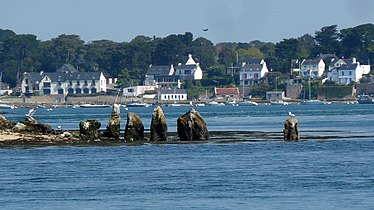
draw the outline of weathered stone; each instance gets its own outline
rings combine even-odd
[[[89,141],[93,140],[97,141],[96,140],[100,139],[99,130],[101,126],[101,124],[99,121],[95,120],[88,120],[84,121],[81,121],[79,125],[80,131],[80,135],[81,139]]]
[[[160,106],[158,106],[154,109],[151,122],[150,133],[151,131],[150,141],[167,141],[167,125],[165,116]]]
[[[120,105],[114,103],[112,113],[111,112],[111,117],[106,128],[106,131],[103,135],[103,136],[112,138],[119,139],[120,131]]]
[[[298,129],[298,121],[296,117],[291,117],[285,121],[284,124],[284,131],[283,129],[284,139],[286,141],[299,141],[300,139],[300,137]]]
[[[177,130],[180,141],[198,141],[207,140],[209,139],[209,135],[206,124],[204,120],[198,112],[192,108],[192,109],[177,119]]]
[[[6,119],[4,116],[0,115],[0,130],[10,129],[13,128],[16,123],[13,122]]]
[[[138,141],[143,141],[144,139],[144,127],[141,119],[138,115],[133,112],[129,112],[127,116],[127,122],[125,130],[124,140],[127,142]]]
[[[19,132],[25,132],[35,134],[48,134],[52,133],[52,129],[50,125],[48,125],[37,122],[38,121],[31,116],[26,116],[26,117],[24,120],[19,122],[17,128],[15,125],[12,130]]]

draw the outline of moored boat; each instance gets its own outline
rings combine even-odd
[[[128,107],[148,107],[151,105],[146,103],[142,103],[134,102],[136,103],[132,103],[125,105]]]
[[[83,104],[79,106],[82,108],[103,108],[110,107],[110,105],[104,104]]]
[[[258,106],[258,103],[253,101],[242,101],[237,104],[240,106]]]
[[[373,104],[374,102],[372,98],[368,95],[364,94],[365,95],[360,95],[358,96],[358,100],[357,100],[359,104]]]
[[[288,102],[286,102],[282,100],[278,100],[274,101],[270,101],[270,104],[273,105],[288,105]]]

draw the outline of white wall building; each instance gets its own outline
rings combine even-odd
[[[165,89],[163,90],[159,90],[158,95],[158,100],[165,101],[186,101],[187,99],[187,94],[186,90],[182,89],[167,90]]]
[[[240,76],[239,74],[240,84],[242,86],[251,86],[259,82],[260,79],[266,75],[269,71],[267,67],[265,62],[261,64],[245,64],[240,70]]]
[[[300,66],[300,76],[306,78],[314,78],[321,77],[324,72],[325,68],[325,64],[323,60],[324,59],[319,58],[318,59],[310,60],[312,59],[303,60],[303,61]]]
[[[145,93],[145,91],[154,90],[158,87],[156,86],[133,86],[131,87],[123,88],[123,96],[134,97],[136,97]]]
[[[355,63],[346,65],[342,65],[338,67],[336,67],[330,70],[327,75],[327,79],[335,82],[338,84],[349,84],[352,82],[357,82],[361,79],[363,74],[366,74],[367,70],[367,69],[371,69],[369,65],[362,65],[358,62]]]
[[[107,92],[107,83],[105,78],[102,72],[79,72],[70,65],[65,64],[65,65],[55,72],[39,72],[25,73],[21,82],[21,92],[24,94],[32,94],[38,91],[38,95],[54,95],[61,94],[65,95],[70,94],[95,94],[99,92]]]

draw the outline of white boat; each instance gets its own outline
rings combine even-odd
[[[241,101],[243,102],[239,102],[238,105],[241,106],[258,106],[258,103],[253,101]]]
[[[360,95],[358,96],[358,100],[357,100],[359,104],[373,104],[374,102],[372,98],[368,95],[364,94],[365,95]]]
[[[83,104],[79,106],[82,108],[104,108],[109,107],[112,105],[100,104]]]
[[[325,101],[315,100],[305,100],[300,103],[303,105],[317,105],[328,104],[324,102]]]
[[[270,101],[270,104],[273,105],[288,105],[288,102],[284,102],[283,100],[278,100],[274,101]]]
[[[206,105],[213,106],[225,106],[225,104],[224,103],[220,103],[215,101],[212,101],[210,102]]]
[[[0,104],[0,109],[13,109],[18,108],[16,106],[8,104]]]
[[[203,103],[196,103],[195,106],[197,107],[201,107],[206,105]]]
[[[141,103],[135,102],[137,103],[132,103],[125,105],[128,107],[149,107],[150,105],[146,103]]]
[[[234,100],[232,101],[228,101],[224,104],[226,105],[233,106],[238,106],[238,103]]]

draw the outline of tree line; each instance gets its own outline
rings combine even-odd
[[[12,87],[16,86],[17,78],[21,77],[23,72],[37,72],[41,71],[52,72],[66,63],[71,64],[80,71],[101,71],[119,79],[120,85],[124,86],[141,84],[150,65],[167,65],[183,63],[187,60],[187,55],[192,54],[195,60],[199,62],[204,72],[202,85],[211,85],[218,84],[227,86],[237,84],[236,77],[231,78],[226,75],[226,68],[235,64],[237,59],[254,58],[264,59],[272,71],[289,75],[293,59],[312,59],[321,53],[326,54],[334,53],[339,57],[355,57],[363,63],[372,63],[374,48],[374,25],[370,23],[350,28],[338,30],[337,25],[326,26],[317,31],[314,35],[306,34],[297,38],[284,39],[276,43],[264,42],[257,40],[246,43],[236,42],[214,44],[209,40],[202,37],[194,38],[190,31],[183,34],[173,34],[162,38],[158,37],[137,36],[129,42],[116,42],[108,40],[98,40],[87,42],[81,39],[79,35],[69,35],[63,34],[53,39],[44,41],[38,40],[36,35],[28,34],[17,34],[10,30],[0,29],[0,70],[3,76],[3,82],[9,83]]]

